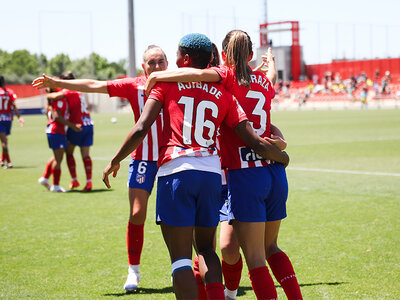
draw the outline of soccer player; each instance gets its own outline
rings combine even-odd
[[[66,126],[77,132],[81,131],[80,124],[76,124],[72,123],[66,119],[66,115],[68,112],[68,105],[64,95],[57,91],[50,91],[47,96],[47,99],[49,103],[47,114],[48,120],[46,130],[49,146],[53,152],[53,157],[51,157],[47,163],[43,175],[37,181],[52,192],[66,192],[66,190],[59,185],[61,174],[61,163],[67,146],[66,133]],[[53,173],[53,184],[50,187],[49,178]]]
[[[0,74],[0,138],[2,146],[2,154],[0,162],[1,166],[6,169],[8,168],[12,168],[13,166],[10,159],[8,145],[8,141],[7,136],[10,135],[11,131],[13,116],[13,110],[16,115],[21,128],[24,124],[24,119],[21,117],[15,102],[17,98],[16,94],[10,89],[5,87],[5,82],[4,77]]]
[[[86,101],[81,93],[73,90],[64,89],[59,92],[67,99],[69,114],[69,121],[80,125],[82,130],[80,132],[76,132],[70,128],[67,131],[67,143],[66,156],[67,164],[72,180],[69,186],[70,189],[76,188],[80,186],[78,179],[77,181],[76,164],[73,154],[75,147],[79,145],[86,175],[86,184],[82,191],[87,192],[92,191],[92,161],[90,155],[90,148],[93,144],[93,122],[90,115]],[[76,79],[71,71],[67,71],[61,74],[60,79],[69,80]]]
[[[273,273],[285,292],[289,299],[301,299],[302,295],[290,260],[282,250],[278,248],[277,241],[281,220],[286,217],[286,204],[288,189],[285,168],[280,164],[261,159],[239,139],[231,129],[221,126],[221,148],[222,166],[228,168],[228,185],[230,197],[229,214],[237,239],[222,226],[222,251],[226,254],[223,258],[229,257],[229,263],[223,261],[222,267],[226,269],[225,277],[230,276],[230,280],[225,280],[227,297],[235,299],[242,266],[238,244],[242,248],[249,270],[250,279],[257,298],[262,299],[275,299],[277,295],[272,278],[265,263],[266,258]],[[266,76],[261,71],[252,71],[248,65],[253,56],[251,39],[244,31],[234,30],[227,34],[223,42],[222,56],[226,66],[206,70],[190,69],[183,69],[161,73],[154,73],[149,77],[145,87],[146,92],[158,81],[211,81],[215,82],[222,81],[223,85],[237,97],[239,103],[243,108],[257,134],[267,139],[271,137],[270,111],[271,101],[275,94],[272,83],[268,78],[275,80],[275,68],[270,50],[267,56],[271,64]],[[276,133],[277,137],[272,136],[276,143],[285,147],[285,143],[278,137],[282,134]]]
[[[161,138],[162,128],[162,115],[160,115],[155,122],[140,146],[131,154],[132,158],[129,168],[129,194],[130,210],[129,219],[127,227],[127,245],[129,266],[127,279],[124,285],[125,291],[131,291],[136,290],[140,281],[140,275],[139,268],[144,238],[144,224],[146,219],[148,199],[152,190],[157,171],[158,149],[158,142]],[[57,80],[45,76],[38,78],[33,81],[33,86],[38,88],[49,87],[60,87],[83,92],[105,93],[112,97],[121,97],[129,100],[136,122],[139,118],[147,98],[142,90],[148,76],[154,71],[159,71],[166,70],[168,65],[167,58],[163,50],[159,47],[151,44],[144,52],[142,65],[145,75],[133,78],[127,78],[108,81],[101,81],[89,79]]]
[[[156,118],[162,109],[164,117],[163,137],[160,143],[156,214],[157,221],[161,226],[162,233],[170,254],[175,294],[178,299],[196,299],[198,290],[191,266],[193,232],[200,263],[200,272],[206,284],[207,298],[212,299],[225,299],[222,282],[221,266],[213,246],[215,232],[218,221],[218,200],[221,196],[221,164],[215,148],[216,133],[221,124],[232,129],[262,157],[288,164],[288,155],[255,134],[242,110],[238,106],[234,97],[219,84],[196,82],[184,83],[160,83],[155,86],[151,93],[140,118],[113,159],[104,171],[103,180],[109,189],[109,175],[117,176],[120,161],[139,145]],[[192,67],[202,69],[207,67],[211,59],[212,43],[207,37],[201,34],[188,34],[180,40],[177,56],[177,67]]]

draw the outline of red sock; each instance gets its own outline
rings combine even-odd
[[[53,185],[59,185],[61,174],[61,169],[53,169],[52,174],[53,172]]]
[[[222,257],[222,271],[225,283],[225,287],[230,290],[232,291],[238,289],[241,277],[242,267],[243,269],[243,263],[241,255],[238,261],[238,262],[232,265],[226,263]]]
[[[207,300],[207,296],[206,292],[205,285],[200,275],[199,266],[198,256],[196,254],[194,257],[193,272],[197,283],[198,289],[198,300]]]
[[[52,160],[50,163],[49,161],[46,165],[45,170],[42,176],[47,179],[49,179],[50,175],[51,177],[52,171]]]
[[[302,295],[300,289],[293,267],[287,255],[283,252],[279,252],[267,258],[268,263],[274,275],[277,280],[281,285],[285,293],[289,300],[295,300],[302,299]]]
[[[83,158],[84,166],[86,174],[87,180],[91,180],[92,176],[92,161],[90,156],[87,156]]]
[[[3,151],[3,159],[1,159],[5,162],[6,160],[9,164],[10,161],[10,158],[8,153],[5,154]]]
[[[136,265],[140,264],[140,258],[143,246],[144,234],[144,224],[140,225],[135,225],[129,222],[128,221],[127,236],[127,241],[128,257],[129,265]]]
[[[207,299],[212,299],[212,300],[216,299],[216,300],[220,299],[221,300],[225,300],[224,289],[224,287],[222,283],[220,282],[215,282],[211,283],[208,283],[205,288],[206,289]]]
[[[269,273],[268,268],[265,266],[259,267],[249,271],[249,275],[251,282],[252,287],[256,295],[257,299],[277,299],[277,294],[273,279]]]
[[[67,154],[66,157],[67,164],[70,174],[73,179],[77,177],[76,170],[76,163],[73,155],[71,154]]]

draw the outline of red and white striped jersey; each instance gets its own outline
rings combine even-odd
[[[189,82],[191,83],[177,83],[159,82],[154,86],[149,97],[158,101],[162,102],[165,125],[163,129],[163,133],[160,145],[160,157],[158,163],[159,166],[176,158],[192,156],[194,157],[217,156],[216,143],[216,139],[217,131],[221,124],[225,124],[226,127],[233,128],[242,121],[247,119],[244,113],[239,107],[236,100],[221,84],[215,83]]]
[[[250,88],[238,84],[234,70],[225,66],[212,68],[218,72],[222,79],[222,85],[236,97],[240,105],[245,112],[255,132],[261,137],[270,137],[270,117],[271,101],[275,95],[275,91],[270,81],[262,72],[256,71],[251,74],[251,79]],[[222,168],[235,169],[264,166],[272,163],[268,160],[264,160],[243,142],[232,129],[226,126],[222,125],[221,130],[220,142],[222,163]]]
[[[0,87],[0,121],[12,121],[13,117],[12,106],[11,104],[17,99],[17,97],[13,90],[6,88],[4,89]]]
[[[54,111],[58,111],[60,116],[64,118],[66,118],[66,116],[68,112],[68,105],[66,99],[67,98],[63,98],[56,100],[52,100],[49,108],[47,114],[48,120],[47,124],[46,133],[56,134],[56,133],[64,135],[66,134],[66,126],[61,123],[57,122],[54,118]]]
[[[85,126],[94,125],[89,112],[86,101],[81,92],[64,89],[61,91],[64,95],[68,103],[69,113],[69,118],[68,116],[69,121],[75,124],[79,124]]]
[[[144,75],[139,77],[119,79],[110,81],[107,82],[107,88],[110,97],[119,97],[128,99],[132,108],[135,120],[138,120],[145,104],[147,100],[143,89],[147,78]],[[163,118],[161,113],[152,126],[142,143],[131,155],[133,159],[151,161],[157,161],[159,157],[159,141],[161,137],[163,124]]]

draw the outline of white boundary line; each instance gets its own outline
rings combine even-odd
[[[360,171],[340,170],[329,169],[309,168],[304,168],[288,167],[288,170],[301,171],[323,172],[332,173],[350,174],[365,175],[384,176],[391,176],[400,177],[400,173],[394,173],[376,172]]]

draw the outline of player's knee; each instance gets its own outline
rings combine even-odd
[[[192,270],[192,269],[191,265],[192,261],[191,259],[182,257],[176,260],[171,263],[171,267],[172,277],[178,272],[185,270]]]
[[[266,248],[266,258],[268,258],[273,255],[281,251],[281,250],[277,245],[276,243],[273,243],[269,245]]]
[[[239,246],[235,244],[224,244],[226,245],[221,245],[221,252],[223,257],[226,262],[231,264],[232,264],[239,260],[240,254],[239,250]],[[234,261],[231,263],[230,262]]]

